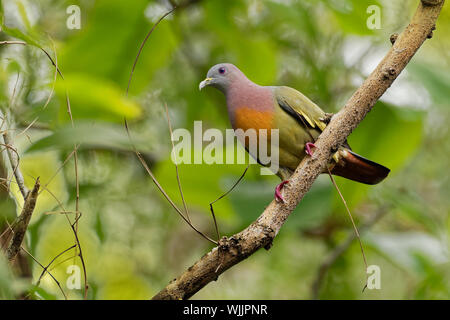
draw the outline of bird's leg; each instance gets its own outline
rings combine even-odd
[[[279,183],[275,189],[275,198],[277,201],[281,201],[283,203],[285,202],[284,199],[281,194],[281,190],[285,184],[288,184],[289,182],[290,181],[286,180],[284,182],[283,180],[280,184]]]
[[[312,156],[312,149],[310,148],[316,148],[316,146],[311,142],[307,142],[305,145],[305,151],[307,155]]]

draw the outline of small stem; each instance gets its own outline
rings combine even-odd
[[[27,195],[28,195],[29,191],[25,184],[24,179],[24,178],[19,167],[19,157],[17,151],[14,147],[12,141],[12,140],[7,130],[3,134],[3,138],[12,170],[14,174],[17,184],[24,199],[26,199]]]

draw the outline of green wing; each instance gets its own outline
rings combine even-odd
[[[317,128],[321,131],[325,130],[326,124],[325,120],[326,116],[324,111],[300,92],[292,88],[284,86],[279,87],[274,87],[274,94],[279,105],[282,109],[302,124],[315,129]]]

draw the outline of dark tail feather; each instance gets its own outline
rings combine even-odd
[[[355,181],[371,185],[376,184],[380,182],[385,178],[386,178],[390,171],[389,169],[379,164],[365,158],[347,149],[340,152],[340,161],[334,167],[331,171],[332,174],[346,178]]]

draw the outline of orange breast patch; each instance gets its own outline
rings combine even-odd
[[[262,129],[267,129],[269,135],[272,128],[273,112],[267,111],[256,110],[252,108],[244,107],[239,107],[235,112],[235,129],[241,128],[245,131],[249,129],[253,129],[257,130]]]
[[[235,114],[235,118],[234,125],[235,129],[241,129],[244,131],[251,129],[256,130],[257,146],[259,146],[259,142],[260,138],[267,139],[267,143],[270,143],[271,138],[271,134],[273,114],[272,112],[266,111],[256,110],[252,108],[245,107],[241,107],[236,110]],[[246,148],[250,147],[249,146],[249,138],[250,137],[246,136],[243,142]],[[265,133],[260,133],[260,129],[265,129],[268,131]]]

